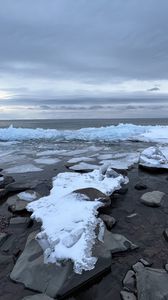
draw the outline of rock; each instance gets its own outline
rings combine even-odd
[[[0,233],[0,246],[4,243],[8,236],[8,234],[6,233]]]
[[[141,183],[137,183],[134,188],[137,190],[143,190],[147,189],[147,186],[145,184]]]
[[[130,291],[134,291],[135,289],[135,272],[131,270],[129,270],[126,274],[123,280],[123,284],[124,288],[128,289]]]
[[[67,278],[72,271],[72,263],[68,261],[65,265],[61,266],[57,266],[56,264],[44,264],[44,259],[42,250],[38,243],[35,239],[37,232],[32,232],[29,236],[27,240],[25,248],[23,252],[18,259],[12,271],[10,276],[12,280],[23,283],[26,287],[43,293],[45,292],[48,296],[52,297],[56,296],[59,290],[64,284]]]
[[[3,278],[4,278],[4,276],[8,275],[13,267],[14,263],[13,256],[9,255],[11,256],[0,254],[0,267],[1,265],[0,272],[0,279]]]
[[[14,235],[10,235],[4,242],[1,247],[1,250],[6,253],[7,253],[13,248],[15,243],[16,243],[16,237]]]
[[[141,202],[146,205],[149,206],[153,207],[157,207],[161,206],[163,195],[164,197],[165,193],[158,191],[154,191],[146,193],[141,196]]]
[[[8,209],[12,212],[21,212],[25,210],[28,203],[27,201],[21,200],[19,199],[17,195],[13,195],[15,196],[12,196],[8,198],[6,203],[8,204]]]
[[[166,241],[168,242],[168,228],[167,228],[163,231],[163,235]]]
[[[168,264],[165,265],[165,269],[168,273]]]
[[[146,168],[152,170],[164,169],[168,169],[168,160],[166,146],[165,148],[163,147],[154,146],[146,149],[140,154],[139,165],[144,168]]]
[[[29,296],[22,298],[22,300],[53,300],[55,299],[48,296],[45,294],[35,294],[37,295]]]
[[[123,187],[120,189],[115,191],[115,193],[120,194],[118,195],[123,195],[127,193],[128,189],[127,187]]]
[[[7,176],[3,178],[5,179],[4,180],[0,182],[0,188],[4,188],[9,184],[13,183],[14,181],[13,177],[11,176]]]
[[[104,214],[100,214],[99,216],[104,222],[107,228],[107,229],[111,230],[114,225],[115,225],[116,221],[114,217]]]
[[[110,253],[124,252],[122,251],[132,250],[137,248],[137,246],[123,236],[119,234],[116,234],[112,233],[106,229],[105,228],[104,235],[104,241],[102,242],[98,241],[95,245],[93,250],[93,254],[97,257],[101,256],[106,255],[105,257],[107,257],[111,254]]]
[[[136,296],[132,293],[126,291],[122,291],[120,292],[121,298],[123,300],[136,300],[137,299]]]
[[[151,266],[153,264],[149,262],[142,258],[139,260],[144,266],[148,267],[146,266]]]
[[[140,262],[138,262],[132,266],[132,269],[135,271],[133,272],[137,272],[145,267],[144,266],[141,262]]]
[[[0,191],[0,201],[6,194],[6,190],[3,188],[1,188]]]
[[[109,196],[107,196],[100,191],[94,188],[86,188],[82,189],[75,190],[76,194],[77,193],[83,194],[87,196],[89,201],[92,200],[90,201],[95,201],[95,199],[99,199],[99,201],[103,202],[106,207],[110,206],[111,204],[111,200]]]
[[[140,269],[136,272],[137,290],[138,296],[138,300],[164,300],[168,299],[168,274],[165,270],[161,269],[156,269],[145,267],[141,269]]]
[[[14,217],[16,218],[11,218],[10,221],[10,225],[21,225],[25,227],[29,227],[29,226],[32,221],[30,218],[26,217]]]

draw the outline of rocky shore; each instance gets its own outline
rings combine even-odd
[[[71,299],[90,300],[94,299],[117,300],[121,299],[158,300],[168,298],[168,254],[168,204],[167,200],[168,190],[168,173],[167,168],[152,168],[150,164],[145,167],[140,159],[140,164],[136,163],[126,171],[117,169],[117,174],[123,174],[129,178],[129,182],[113,192],[110,196],[101,194],[98,190],[89,188],[79,192],[92,199],[102,198],[106,199],[106,205],[100,208],[98,216],[105,223],[105,230],[102,242],[97,239],[93,248],[94,255],[98,260],[93,270],[85,271],[80,274],[74,274],[72,260],[64,261],[60,266],[53,264],[44,264],[43,251],[35,237],[40,231],[41,223],[31,218],[31,213],[26,210],[27,202],[49,195],[52,187],[52,177],[62,172],[67,172],[67,168],[77,163],[76,161],[67,163],[61,161],[57,166],[57,170],[51,166],[42,174],[33,172],[22,174],[5,175],[1,169],[0,193],[0,299],[5,300]],[[77,172],[86,172],[90,171],[85,164],[86,170],[77,168]],[[153,159],[158,159],[155,152]]]

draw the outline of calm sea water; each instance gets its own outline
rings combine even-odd
[[[0,128],[10,127],[11,123],[14,127],[31,128],[56,129],[61,129],[59,130],[70,129],[77,129],[91,127],[98,127],[105,126],[116,125],[120,123],[140,125],[168,125],[168,118],[154,119],[150,118],[146,119],[139,119],[57,119],[53,120],[49,119],[37,120],[6,120],[4,121],[0,120]]]

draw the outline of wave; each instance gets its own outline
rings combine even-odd
[[[105,127],[95,128],[84,128],[76,130],[68,130],[46,129],[38,128],[34,129],[26,128],[15,128],[11,125],[10,127],[6,128],[0,128],[0,141],[17,141],[40,140],[70,141],[76,140],[83,141],[103,141],[107,142],[120,141],[138,141],[151,142],[168,143],[168,126],[162,126],[158,125],[154,126],[147,126],[128,124],[120,124],[116,126],[114,125]]]

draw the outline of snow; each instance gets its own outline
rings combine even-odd
[[[39,158],[34,160],[37,164],[41,164],[50,165],[60,162],[60,159],[54,158],[44,157]]]
[[[32,164],[23,164],[25,165],[20,165],[12,167],[5,169],[4,168],[4,172],[9,173],[21,173],[34,172],[38,172],[44,170],[40,168],[35,166]]]
[[[12,125],[8,128],[0,128],[0,141],[14,141],[31,140],[29,139],[36,140],[42,140],[47,139],[61,141],[65,140],[66,141],[78,140],[89,141],[120,141],[133,140],[149,142],[158,142],[163,143],[168,142],[168,126],[162,126],[158,125],[154,126],[145,126],[129,124],[120,124],[116,126],[113,125],[105,127],[95,128],[84,128],[77,130],[64,130],[48,129],[44,129],[14,128]]]
[[[98,169],[101,167],[97,165],[96,165],[83,162],[80,163],[69,167],[69,169],[76,171],[82,171],[93,170]]]
[[[18,194],[17,195],[20,200],[29,201],[27,202],[31,201],[30,202],[36,199],[37,199],[37,193],[35,191],[29,192],[25,191],[27,192],[22,192]]]
[[[139,164],[143,166],[153,168],[157,168],[168,169],[168,147],[162,147],[156,146],[155,148],[154,146],[146,149],[141,153],[140,158]]]
[[[92,247],[96,239],[95,229],[99,223],[101,229],[100,236],[102,236],[102,221],[97,217],[97,209],[104,204],[96,198],[95,201],[91,201],[85,196],[78,193],[74,193],[75,190],[92,187],[98,189],[102,192],[107,195],[111,194],[114,190],[119,189],[121,184],[125,182],[125,178],[121,175],[119,175],[115,178],[111,178],[101,174],[100,170],[93,170],[95,171],[85,174],[79,174],[72,172],[67,172],[58,174],[53,181],[53,187],[49,195],[31,203],[27,207],[28,211],[33,211],[32,218],[42,221],[42,231],[37,236],[38,241],[44,251],[44,261],[47,263],[58,263],[64,260],[71,259],[74,263],[74,270],[76,273],[80,273],[84,270],[90,270],[94,268],[97,258],[92,256]]]

